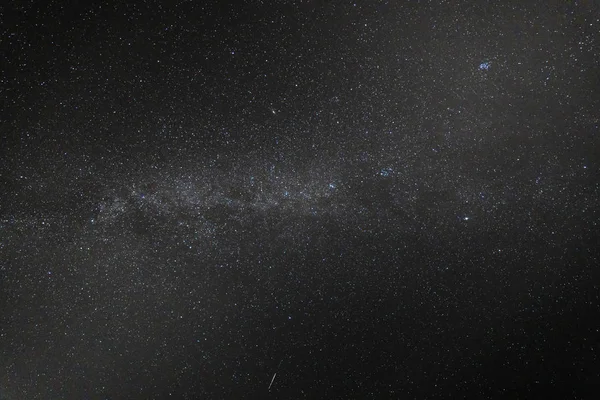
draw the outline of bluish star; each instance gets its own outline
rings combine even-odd
[[[480,70],[485,71],[489,70],[491,63],[489,61],[485,61],[481,63],[480,62],[479,68]]]

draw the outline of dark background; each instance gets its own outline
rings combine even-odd
[[[600,232],[600,94],[600,7],[596,1],[501,2],[387,1],[284,1],[144,2],[13,1],[0,6],[0,399],[299,398],[598,398],[600,391]]]

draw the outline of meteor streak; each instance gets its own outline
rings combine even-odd
[[[268,390],[270,390],[271,387],[273,383],[277,373],[274,373],[274,374],[270,383]]]

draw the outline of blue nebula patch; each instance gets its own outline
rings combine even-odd
[[[491,63],[487,61],[480,63],[479,68],[480,70],[485,71],[489,70]]]

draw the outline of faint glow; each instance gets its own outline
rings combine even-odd
[[[330,183],[329,186],[330,189],[334,189],[336,188],[336,184],[334,183]]]
[[[480,63],[479,68],[480,70],[485,71],[489,70],[491,63],[487,61]]]

